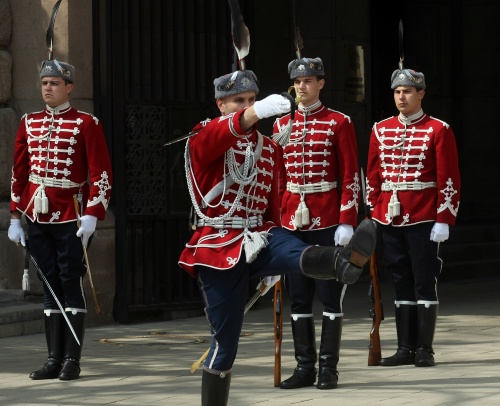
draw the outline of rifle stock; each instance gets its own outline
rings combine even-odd
[[[282,283],[281,279],[275,284],[274,299],[274,330],[275,352],[274,377],[274,386],[279,387],[281,380],[281,351],[282,337],[283,319],[283,315],[282,308],[283,310],[282,291]]]
[[[381,359],[381,346],[379,330],[381,322],[384,318],[378,272],[376,252],[371,256],[370,263],[370,279],[371,279],[369,295],[371,299],[370,317],[372,317],[373,321],[372,327],[370,331],[370,341],[368,359],[368,366],[378,366]]]

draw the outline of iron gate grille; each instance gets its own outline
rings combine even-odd
[[[199,121],[217,115],[213,101],[213,78],[229,70],[233,60],[230,32],[230,18],[226,1],[180,0],[128,0],[114,1],[94,0],[94,44],[96,112],[102,119],[107,134],[113,134],[111,140],[115,178],[113,200],[116,222],[116,291],[114,307],[114,318],[123,323],[146,317],[144,312],[164,318],[172,318],[172,312],[179,310],[201,312],[202,306],[195,280],[179,269],[177,261],[182,249],[189,238],[187,223],[190,204],[184,178],[183,159],[184,141],[164,149],[165,142],[187,132]]]

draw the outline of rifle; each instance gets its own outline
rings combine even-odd
[[[370,283],[368,295],[371,301],[371,306],[369,314],[373,321],[371,330],[370,331],[370,339],[368,359],[368,366],[375,366],[379,365],[381,358],[381,345],[379,331],[381,322],[384,318],[379,281],[376,252],[374,252],[370,259]],[[360,172],[361,176],[362,192],[364,205],[365,215],[366,218],[370,218],[370,211],[366,196],[366,189],[364,173],[362,167]]]
[[[275,352],[274,377],[274,386],[279,387],[281,380],[281,351],[282,337],[283,319],[283,315],[282,308],[283,310],[282,293],[282,283],[281,279],[275,284],[274,301],[274,330]]]
[[[377,258],[376,253],[373,253],[370,260],[370,280],[369,295],[371,302],[370,317],[374,320],[370,332],[370,339],[368,359],[368,366],[378,366],[381,359],[381,344],[380,340],[379,329],[381,322],[384,318],[378,273]]]

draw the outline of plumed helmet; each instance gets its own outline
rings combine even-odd
[[[40,78],[47,77],[59,77],[71,82],[75,82],[75,67],[65,62],[59,61],[53,58],[54,50],[53,52],[54,36],[54,26],[58,10],[62,0],[58,0],[54,5],[46,34],[46,43],[48,51],[48,56],[47,60],[43,61],[40,71]]]

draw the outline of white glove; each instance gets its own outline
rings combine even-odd
[[[81,225],[76,234],[77,236],[82,238],[82,245],[87,246],[88,238],[95,232],[97,221],[97,217],[90,215],[85,215],[80,218]]]
[[[334,239],[335,245],[337,245],[344,246],[348,244],[354,232],[352,225],[340,224],[335,232]]]
[[[448,224],[436,222],[433,227],[431,231],[430,237],[430,241],[439,242],[437,243],[446,241],[449,237],[449,226]]]
[[[8,236],[10,240],[17,244],[21,243],[23,245],[21,246],[26,246],[25,234],[21,224],[21,220],[19,219],[12,218],[10,221],[10,225],[8,231]]]
[[[260,101],[256,101],[253,106],[255,113],[259,119],[265,118],[280,114],[289,112],[291,108],[289,99],[277,94],[273,94]]]

